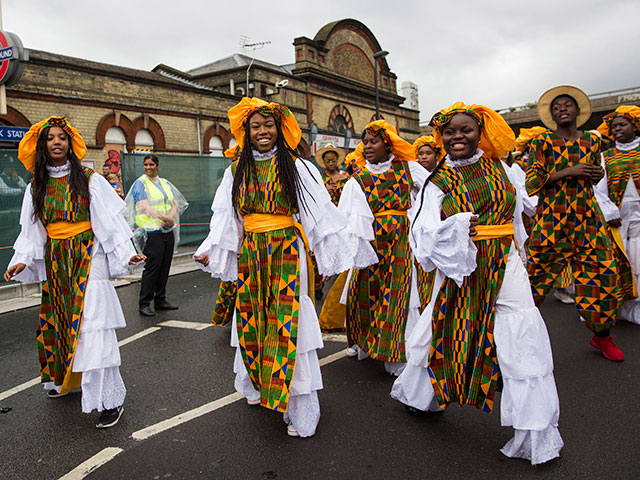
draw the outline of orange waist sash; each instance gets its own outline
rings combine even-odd
[[[474,241],[478,241],[509,236],[515,236],[514,226],[512,222],[504,225],[478,225],[475,227],[478,234],[471,239]]]
[[[45,227],[50,238],[55,239],[67,239],[84,232],[91,230],[91,222],[89,221],[70,222],[62,221],[57,221],[59,222],[48,223]]]
[[[374,217],[379,217],[397,215],[406,217],[407,215],[407,211],[405,210],[389,209],[387,210],[382,210],[375,213],[374,212]]]
[[[277,230],[294,226],[294,220],[292,216],[288,215],[266,214],[248,214],[243,217],[244,221],[244,229],[249,232],[256,233],[263,233],[274,230]]]

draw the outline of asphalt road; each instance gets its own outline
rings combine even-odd
[[[141,332],[145,335],[121,347],[123,377],[128,390],[124,416],[116,427],[104,430],[94,429],[98,414],[81,414],[80,392],[58,399],[48,399],[39,384],[0,400],[0,407],[12,409],[0,415],[0,479],[57,479],[110,446],[123,451],[89,475],[89,479],[189,479],[193,478],[250,479],[346,478],[355,479],[482,478],[635,479],[640,477],[640,408],[640,328],[621,321],[613,334],[626,355],[624,363],[608,362],[588,344],[590,336],[574,309],[549,298],[541,309],[551,336],[561,408],[560,431],[565,442],[561,458],[534,468],[527,461],[507,459],[498,450],[512,437],[512,429],[500,426],[499,400],[492,415],[467,407],[450,407],[443,413],[418,418],[407,415],[402,405],[388,397],[393,380],[378,362],[339,358],[323,366],[324,389],[320,393],[322,417],[316,435],[310,439],[288,438],[281,415],[236,401],[143,440],[132,439],[133,433],[234,393],[229,328],[207,327],[219,283],[199,271],[169,278],[169,300],[181,306],[177,312],[160,312],[153,318],[141,318],[137,313],[138,283],[117,289],[129,325],[117,333],[121,341]],[[35,334],[37,307],[0,315],[0,397],[6,391],[38,376]],[[345,345],[341,338],[327,339],[321,358],[342,351]],[[161,325],[169,319],[192,323],[201,330]]]

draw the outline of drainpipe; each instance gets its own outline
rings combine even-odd
[[[196,122],[197,131],[198,145],[198,149],[199,155],[202,155],[202,151],[203,151],[202,147],[201,130],[201,121],[200,116],[198,116]]]

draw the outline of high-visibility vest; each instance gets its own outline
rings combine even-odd
[[[159,182],[167,197],[164,196],[159,186],[154,183],[147,175],[142,175],[138,180],[143,184],[149,206],[155,209],[165,216],[172,208],[174,203],[174,196],[171,188],[167,180],[157,177]],[[161,230],[162,226],[162,220],[147,215],[143,213],[136,207],[137,214],[135,220],[137,226],[147,231]]]

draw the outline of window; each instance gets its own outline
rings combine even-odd
[[[137,133],[135,139],[135,144],[136,148],[139,148],[147,150],[152,150],[154,146],[154,141],[150,132],[148,129],[140,129]]]
[[[337,115],[334,120],[333,123],[333,131],[337,133],[343,134],[344,132],[345,134],[348,129],[347,122],[346,118],[342,115]]]
[[[223,156],[223,148],[222,139],[218,136],[213,136],[209,141],[210,156],[221,157]]]
[[[120,127],[114,127],[110,127],[107,131],[105,135],[105,144],[126,145],[126,138],[123,131]]]

